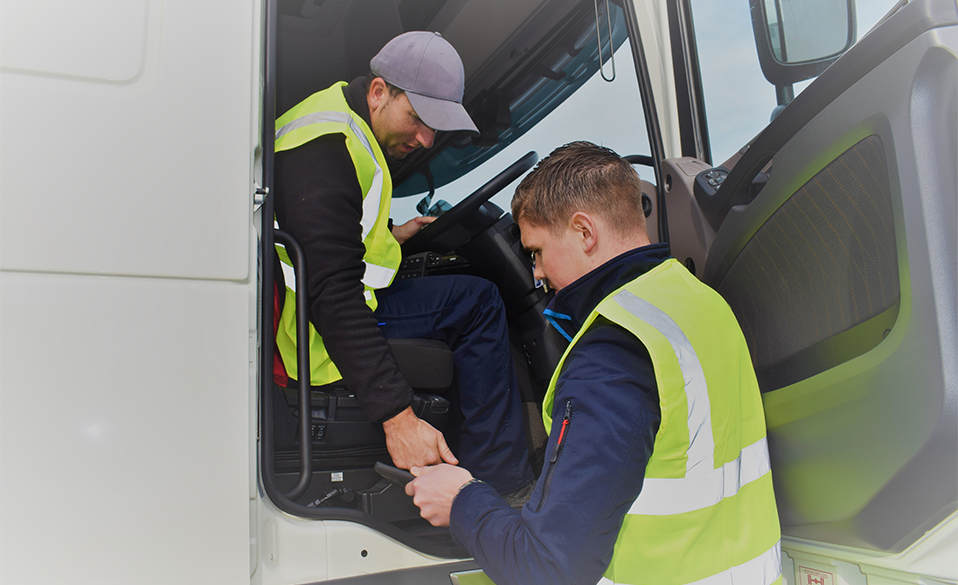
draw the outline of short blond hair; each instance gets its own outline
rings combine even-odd
[[[602,217],[621,236],[630,236],[639,231],[646,234],[646,221],[642,205],[641,180],[632,165],[610,149],[583,141],[576,141],[558,148],[538,163],[535,169],[520,182],[512,202],[512,213],[516,222],[522,219],[534,226],[547,228],[554,233],[561,231],[574,213],[581,211]]]

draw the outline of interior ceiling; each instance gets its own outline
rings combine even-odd
[[[467,81],[467,102],[477,89],[470,91],[470,82],[477,74],[494,67],[490,64],[504,46],[515,45],[515,39],[527,30],[544,31],[553,26],[568,13],[568,9],[557,9],[556,5],[567,7],[575,3],[569,0],[412,0],[278,0],[278,37],[279,98],[276,109],[282,112],[312,93],[340,80],[348,81],[367,72],[369,61],[388,39],[409,30],[436,30],[452,43],[462,57]],[[526,42],[534,42],[536,34],[526,34]],[[497,66],[507,65],[499,57]]]
[[[476,72],[493,54],[500,47],[547,1],[537,0],[451,0],[444,5],[444,10],[454,4],[460,5],[455,18],[443,28],[436,28],[457,50],[462,58],[467,79],[471,78]],[[441,11],[432,24],[443,24]]]
[[[527,123],[541,111],[535,105],[554,107],[557,90],[571,93],[585,79],[565,78],[564,66],[578,58],[580,74],[592,53],[580,53],[586,41],[594,36],[595,17],[593,3],[586,0],[275,0],[277,11],[275,116],[282,114],[310,95],[340,81],[349,81],[368,74],[370,60],[387,41],[408,30],[438,30],[457,50],[464,62],[466,84],[463,102],[480,129],[479,137],[461,133],[440,133],[433,148],[414,153],[392,168],[394,183],[398,187],[449,149],[458,153],[430,167],[439,187],[480,165],[493,152],[479,153],[475,149],[487,150],[499,143],[503,132],[517,128],[512,116],[517,110]],[[536,103],[532,95],[550,83],[553,88]],[[427,188],[424,178],[421,185],[412,185],[410,195]]]

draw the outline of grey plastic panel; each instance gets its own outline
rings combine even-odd
[[[958,29],[950,24],[920,35],[865,76],[804,126],[775,156],[770,183],[749,206],[734,208],[715,237],[708,262],[710,266],[731,266],[740,251],[789,197],[842,153],[868,136],[876,135],[884,146],[895,226],[901,296],[897,318],[887,335],[874,349],[820,373],[764,395],[775,484],[783,530],[788,535],[885,551],[901,551],[958,507],[958,346],[956,340],[958,177],[958,138]]]
[[[728,301],[741,323],[763,391],[773,390],[821,372],[876,347],[894,324],[900,297],[899,270],[885,150],[879,135],[871,135],[840,154],[776,209],[738,254],[717,288]]]

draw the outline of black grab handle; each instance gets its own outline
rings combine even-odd
[[[308,296],[305,290],[307,279],[307,267],[305,253],[297,240],[286,232],[276,229],[273,233],[275,242],[283,245],[292,263],[297,286],[304,288],[296,294],[297,366],[299,385],[299,416],[300,474],[297,482],[293,488],[283,494],[293,501],[306,492],[310,484],[312,473],[312,445],[310,395],[311,378],[309,346]]]

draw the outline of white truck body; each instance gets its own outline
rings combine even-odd
[[[273,585],[317,582],[448,563],[458,571],[475,565],[425,554],[354,521],[301,518],[277,508],[263,489],[258,446],[260,378],[271,374],[261,366],[259,316],[261,297],[259,237],[263,224],[255,191],[263,184],[263,127],[273,123],[264,112],[267,1],[95,0],[88,2],[25,3],[3,0],[0,4],[0,393],[0,581],[9,585],[41,583],[246,583]],[[792,585],[870,585],[955,583],[958,578],[958,517],[953,510],[901,551],[878,551],[784,532],[784,581]],[[639,24],[665,159],[680,160],[683,153],[667,3],[651,0],[626,2]],[[955,191],[924,211],[927,222],[945,221],[944,239],[929,244],[917,231],[906,249],[931,256],[936,288],[931,302],[955,316],[955,279]],[[949,398],[939,405],[941,416],[956,419],[955,323],[925,350],[940,355]],[[956,26],[935,31],[938,52],[955,68]],[[954,150],[956,128],[945,126],[928,142]],[[907,332],[891,332],[895,344],[907,343]],[[904,257],[901,264],[917,267],[921,259]],[[943,0],[941,11],[955,10],[952,0]],[[618,53],[618,67],[629,66],[627,56]],[[948,475],[928,481],[958,481]],[[886,88],[910,96],[908,88]]]

